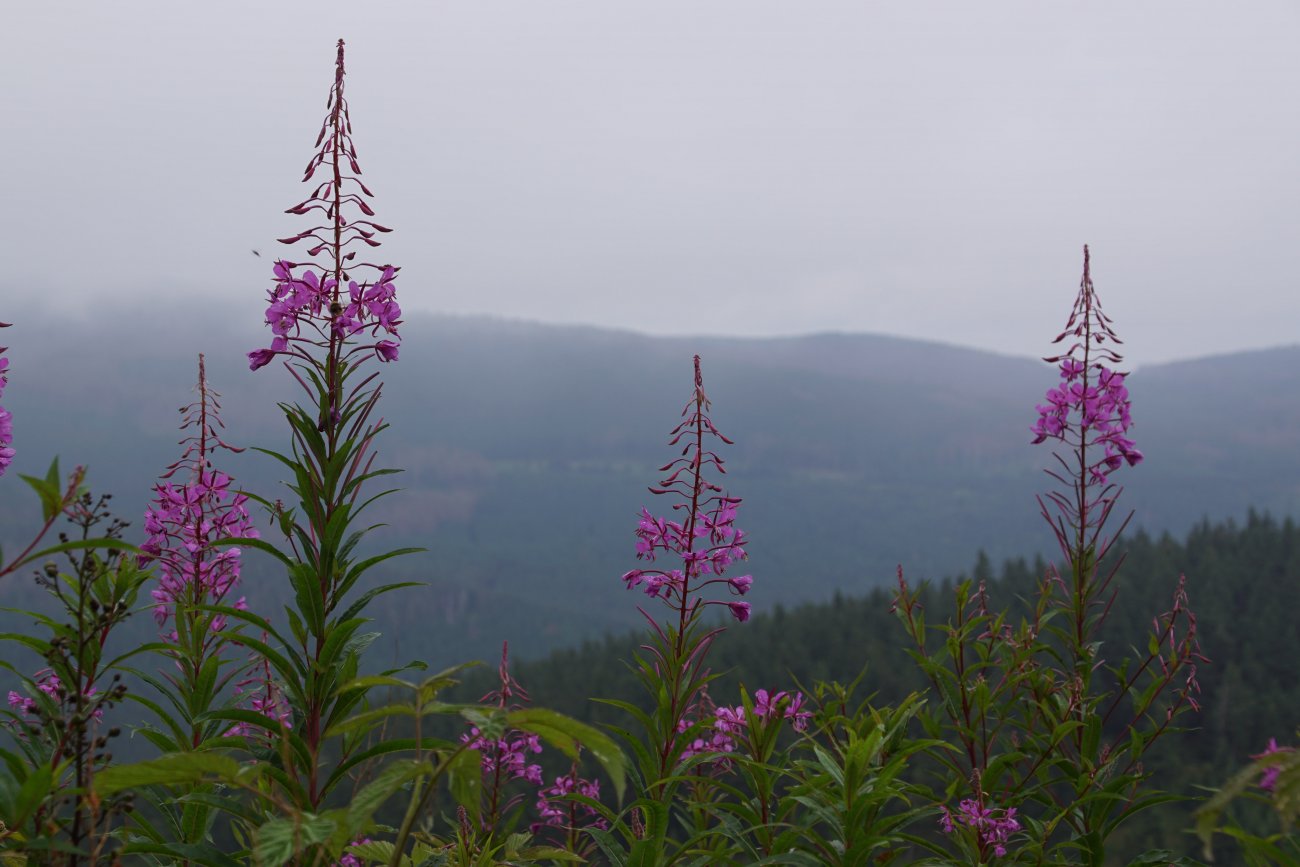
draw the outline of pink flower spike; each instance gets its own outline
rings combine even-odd
[[[699,604],[728,604],[734,617],[743,622],[749,618],[750,606],[746,603],[731,604],[697,597],[710,585],[725,583],[731,595],[745,595],[752,586],[753,576],[721,577],[736,561],[747,559],[745,533],[733,525],[741,501],[707,478],[706,472],[724,473],[723,459],[706,445],[710,437],[730,444],[706,415],[712,405],[704,394],[699,356],[695,356],[695,391],[682,412],[683,421],[671,432],[670,446],[687,442],[679,457],[659,468],[665,475],[650,491],[655,495],[673,495],[680,500],[671,507],[681,515],[680,520],[668,520],[641,508],[635,533],[636,559],[652,563],[662,554],[681,561],[681,569],[663,570],[631,570],[622,576],[628,590],[645,584],[645,591],[683,615]]]
[[[1257,786],[1261,789],[1270,792],[1274,792],[1282,770],[1282,765],[1265,767]],[[1250,758],[1257,760],[1276,754],[1294,752],[1294,747],[1280,747],[1275,738],[1270,738],[1265,749],[1260,754],[1252,754]]]

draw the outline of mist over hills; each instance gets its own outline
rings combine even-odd
[[[891,581],[900,562],[912,578],[956,573],[982,548],[996,559],[1047,551],[1050,538],[1034,503],[1051,453],[1029,444],[1035,406],[1056,375],[1041,361],[879,335],[825,334],[791,338],[656,338],[637,333],[413,313],[405,323],[401,361],[378,368],[386,381],[381,411],[392,427],[380,438],[380,464],[404,468],[401,493],[379,503],[372,518],[389,523],[372,544],[423,544],[430,552],[397,561],[385,576],[430,582],[372,609],[392,655],[443,662],[492,657],[504,638],[524,657],[635,623],[637,602],[617,579],[634,564],[632,533],[639,508],[668,509],[645,491],[673,454],[665,441],[691,391],[691,355],[701,353],[715,424],[737,444],[726,450],[729,489],[744,500],[737,523],[750,534],[755,607],[825,599],[838,590],[855,594]],[[179,455],[176,409],[191,398],[198,351],[206,352],[209,380],[223,395],[224,420],[232,443],[286,450],[289,436],[274,402],[297,399],[292,379],[276,367],[250,373],[244,353],[268,342],[256,305],[195,311],[163,302],[150,307],[107,306],[69,318],[33,310],[6,311],[13,372],[4,403],[15,415],[16,472],[40,473],[53,456],[90,465],[93,488],[113,491],[123,516],[142,515],[155,477]],[[1140,368],[1133,374],[1134,436],[1148,461],[1121,476],[1137,526],[1181,533],[1201,518],[1240,517],[1250,506],[1282,515],[1300,515],[1300,346]],[[0,541],[11,551],[37,516],[31,498],[15,477],[0,485]],[[217,462],[246,488],[273,498],[279,495],[279,468],[252,450]],[[273,607],[284,587],[266,559],[249,554],[245,587],[253,605]],[[24,581],[0,589],[0,605],[31,594]]]

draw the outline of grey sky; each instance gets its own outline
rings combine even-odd
[[[384,252],[404,268],[398,294],[406,307],[629,327],[653,333],[779,334],[825,330],[882,331],[1032,355],[1045,353],[1074,296],[1084,241],[1093,245],[1096,287],[1137,363],[1300,341],[1300,111],[1300,6],[1290,0],[1254,2],[866,2],[744,0],[369,2],[90,2],[10,4],[0,41],[0,226],[5,294],[34,292],[81,308],[154,291],[192,299],[197,313],[212,293],[245,294],[256,317],[277,237],[302,226],[280,211],[296,201],[331,79],[334,39],[348,40],[348,90],[361,160],[381,221],[396,228]]]

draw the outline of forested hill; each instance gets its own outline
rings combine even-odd
[[[1196,729],[1171,736],[1159,746],[1150,765],[1165,788],[1186,794],[1221,782],[1273,736],[1283,743],[1293,741],[1300,718],[1300,616],[1300,527],[1291,519],[1280,522],[1252,512],[1244,523],[1200,524],[1182,542],[1168,535],[1155,537],[1139,532],[1120,542],[1127,556],[1118,575],[1119,595],[1108,625],[1102,656],[1114,665],[1133,647],[1145,648],[1153,617],[1168,610],[1180,574],[1185,576],[1204,652],[1212,662],[1199,667],[1201,714],[1184,718]],[[709,690],[719,704],[736,703],[736,686],[774,690],[831,679],[847,682],[866,669],[859,696],[874,694],[878,705],[927,687],[906,652],[907,637],[891,611],[891,592],[879,589],[866,594],[838,596],[829,602],[776,608],[744,624],[730,625],[711,649],[710,667],[724,676]],[[619,721],[619,711],[590,701],[590,697],[617,697],[642,703],[638,685],[626,665],[643,639],[639,633],[627,633],[556,653],[543,660],[515,663],[514,673],[536,703],[599,722]],[[993,604],[1009,604],[1032,589],[1046,564],[1016,559],[995,570],[983,555],[965,576],[988,580]],[[1185,834],[1192,805],[1174,805],[1152,815],[1142,847],[1159,845],[1193,854],[1194,846]],[[950,583],[933,587],[926,602],[928,623],[938,625],[947,617]],[[490,689],[491,671],[467,683],[466,695]]]
[[[754,604],[759,611],[890,585],[898,562],[915,578],[956,573],[980,547],[995,559],[1040,551],[1049,543],[1034,502],[1051,459],[1047,446],[1029,445],[1034,408],[1057,377],[1042,361],[881,335],[827,334],[780,338],[660,338],[629,332],[416,313],[407,318],[400,360],[373,368],[387,381],[379,411],[392,426],[379,439],[380,464],[403,468],[400,493],[378,503],[370,515],[388,524],[373,545],[423,545],[429,553],[391,561],[375,581],[416,580],[429,585],[382,600],[372,610],[385,636],[374,654],[387,660],[421,657],[435,664],[491,657],[503,638],[527,656],[636,625],[639,617],[618,576],[634,565],[633,532],[639,508],[667,509],[645,491],[673,452],[665,442],[692,390],[691,355],[700,352],[715,422],[736,444],[725,449],[730,491],[744,500],[737,522],[749,535]],[[245,353],[268,342],[255,291],[242,306],[216,296],[199,314],[164,299],[137,308],[113,303],[73,314],[16,309],[5,315],[12,368],[4,405],[13,412],[17,463],[0,488],[0,544],[13,551],[37,514],[16,474],[43,473],[51,457],[89,465],[93,489],[112,492],[121,515],[139,520],[158,474],[179,456],[176,408],[191,399],[198,351],[206,352],[209,382],[222,393],[227,439],[237,445],[287,449],[288,434],[275,402],[299,397],[293,379],[275,365],[250,373]],[[1131,376],[1135,438],[1148,460],[1124,477],[1124,504],[1147,529],[1181,533],[1201,518],[1240,517],[1252,505],[1280,515],[1300,513],[1300,346],[1140,369]],[[251,450],[217,460],[241,485],[272,499],[284,495],[281,467]],[[245,590],[256,609],[276,613],[288,590],[268,558],[247,557]],[[21,604],[13,585],[0,588],[0,603]]]

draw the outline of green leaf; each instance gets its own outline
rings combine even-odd
[[[1127,867],[1204,867],[1203,863],[1187,857],[1178,856],[1170,850],[1150,850],[1141,854],[1128,863]]]
[[[326,739],[358,731],[368,731],[395,716],[417,716],[417,711],[413,706],[397,704],[373,709],[362,712],[329,727],[325,733]]]
[[[16,814],[8,823],[15,827],[22,827],[22,823],[36,811],[50,794],[53,783],[53,773],[51,767],[45,762],[36,767],[23,783],[18,792],[15,801]]]
[[[190,844],[182,843],[164,843],[133,841],[122,848],[123,854],[151,854],[168,856],[176,861],[193,863],[210,867],[240,867],[244,863],[225,854],[211,844],[203,843]]]
[[[349,839],[353,838],[369,824],[373,815],[386,800],[412,780],[429,773],[432,769],[428,762],[413,760],[399,760],[387,766],[376,778],[361,789],[353,798],[347,809],[346,817]]]
[[[58,461],[55,457],[44,479],[23,475],[19,477],[34,490],[41,502],[42,508],[43,520],[49,521],[56,517],[61,510],[63,499],[63,490],[58,468]]]
[[[356,616],[375,598],[380,595],[398,589],[408,587],[424,586],[423,582],[401,582],[384,585],[370,590],[364,593],[343,612],[339,619],[346,620]],[[392,557],[407,550],[423,550],[421,549],[403,549],[393,553]],[[356,566],[351,571],[356,572]]]
[[[452,758],[447,766],[449,786],[453,797],[458,804],[467,810],[474,825],[478,825],[483,783],[483,775],[480,752],[467,749],[461,751]]]
[[[345,851],[358,856],[369,862],[376,861],[385,864],[390,862],[394,848],[392,842],[382,841],[374,841],[347,847]]]
[[[254,834],[253,862],[264,867],[280,867],[306,847],[327,841],[336,828],[335,823],[327,817],[305,813],[296,818],[276,818],[262,825]]]
[[[578,758],[575,742],[586,748],[603,767],[613,783],[618,801],[622,801],[626,785],[626,758],[613,740],[599,730],[557,712],[542,708],[528,708],[510,712],[507,717],[508,726],[539,735],[574,759]]]
[[[391,738],[380,742],[369,748],[352,755],[334,768],[322,789],[328,791],[346,776],[347,772],[357,765],[377,756],[409,751],[414,752],[419,749],[425,752],[433,752],[439,750],[456,750],[460,744],[433,737],[425,737],[418,741],[413,738]]]
[[[261,769],[259,765],[243,765],[228,757],[210,753],[172,753],[151,760],[125,765],[111,766],[96,774],[94,784],[95,791],[102,796],[120,791],[150,785],[172,785],[191,784],[211,779],[243,786],[249,784],[259,776]]]

